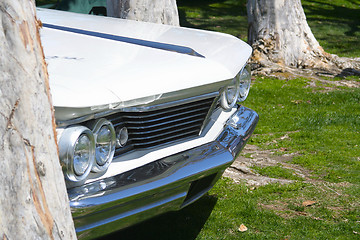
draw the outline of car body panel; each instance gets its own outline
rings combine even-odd
[[[252,110],[238,104],[226,109],[222,108],[220,99],[225,90],[245,67],[252,50],[245,42],[227,34],[97,16],[92,16],[52,10],[38,9],[37,13],[44,26],[40,32],[47,62],[58,133],[58,142],[63,143],[61,136],[71,136],[62,133],[72,129],[85,129],[96,136],[97,132],[90,127],[97,121],[106,121],[115,126],[113,133],[128,125],[130,141],[160,141],[160,144],[121,152],[123,146],[117,147],[118,152],[109,164],[109,168],[99,172],[94,171],[82,178],[69,178],[66,174],[72,170],[73,156],[70,160],[65,155],[69,152],[74,153],[75,146],[80,137],[76,136],[59,146],[70,146],[61,151],[64,170],[69,199],[76,229],[79,239],[91,239],[124,228],[165,212],[177,210],[186,206],[204,195],[216,182],[226,168],[233,162],[252,134],[258,121],[258,115]],[[171,140],[172,134],[182,136],[179,132],[190,128],[197,119],[195,133]],[[186,127],[178,129],[179,121],[185,121]]]
[[[41,31],[41,36],[47,61],[54,106],[79,108],[124,102],[145,97],[160,98],[162,94],[214,83],[220,80],[232,79],[241,69],[251,54],[251,49],[248,45],[236,38],[229,35],[217,33],[149,23],[141,23],[133,21],[50,10],[38,9],[38,16],[43,23],[85,30],[94,32],[181,46],[187,46],[205,57],[199,57],[112,40],[44,27]],[[128,89],[136,89],[136,91],[128,91]]]

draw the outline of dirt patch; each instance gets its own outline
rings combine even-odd
[[[279,216],[286,219],[290,219],[299,216],[305,216],[307,215],[305,212],[299,211],[290,210],[287,203],[278,201],[273,201],[275,202],[267,204],[259,203],[258,205],[260,208],[273,211]]]
[[[317,80],[313,80],[309,81],[309,85],[306,87],[310,87],[314,88],[317,87],[322,87],[325,89],[320,91],[321,92],[327,92],[336,90],[340,88],[340,87],[355,88],[360,88],[360,81],[350,80],[330,80],[321,79]]]
[[[281,167],[292,170],[296,175],[306,180],[310,179],[310,173],[306,170],[297,165],[291,164],[289,162],[293,157],[297,155],[296,153],[292,153],[280,155],[276,155],[273,151],[269,150],[262,150],[254,145],[247,144],[243,150],[241,155],[236,159],[230,167],[226,169],[223,176],[231,178],[235,183],[239,183],[242,181],[246,181],[246,184],[250,186],[260,186],[265,185],[271,183],[279,183],[284,184],[293,182],[293,180],[284,179],[272,178],[258,174],[255,170],[252,169],[253,166],[263,167],[272,166],[277,166],[281,165]]]

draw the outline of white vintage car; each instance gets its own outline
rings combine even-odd
[[[38,8],[37,14],[43,25],[41,36],[47,61],[56,120],[60,158],[68,190],[70,204],[77,233],[79,238],[94,238],[134,224],[159,214],[180,209],[198,199],[210,189],[243,148],[256,126],[258,119],[256,112],[241,105],[248,95],[251,78],[250,71],[246,64],[252,52],[251,47],[235,37],[220,33],[89,15]]]

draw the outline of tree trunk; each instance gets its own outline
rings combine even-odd
[[[107,0],[107,16],[148,22],[159,23],[171,25],[179,26],[179,17],[176,2],[176,0]]]
[[[360,65],[360,60],[342,58],[325,52],[316,39],[307,23],[305,14],[300,0],[248,0],[247,6],[249,27],[248,36],[248,41],[254,47],[253,61],[259,64],[259,67],[267,67],[273,71],[284,71],[284,69],[307,69],[325,71],[335,73],[339,73],[343,70],[349,68],[359,69]]]
[[[38,30],[40,24],[35,17],[35,2],[24,0],[0,0],[0,137],[0,224],[0,239],[76,239],[76,236],[71,215],[64,179],[59,162],[57,150],[54,115],[51,100],[47,71]]]

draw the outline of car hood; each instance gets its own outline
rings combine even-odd
[[[232,36],[220,33],[163,25],[67,12],[44,9],[37,9],[38,18],[42,21],[43,27],[40,32],[50,79],[50,85],[54,106],[65,108],[84,108],[98,106],[127,106],[119,103],[132,102],[138,104],[134,99],[143,99],[144,103],[160,98],[164,94],[215,83],[233,78],[241,69],[251,55],[251,47],[242,41]]]

